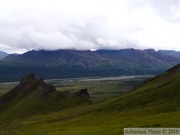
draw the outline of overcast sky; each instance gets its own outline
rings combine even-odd
[[[0,50],[10,53],[19,52],[23,52],[34,49],[36,50],[43,49],[53,50],[58,49],[76,49],[80,50],[93,49],[119,49],[130,48],[143,49],[152,48],[157,49],[180,50],[180,0],[0,0]]]

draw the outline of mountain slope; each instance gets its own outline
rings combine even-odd
[[[71,66],[74,65],[78,65],[84,67],[91,67],[95,66],[97,67],[99,65],[96,65],[95,61],[101,59],[101,57],[94,53],[90,51],[79,51],[67,50],[49,51],[42,50],[38,51],[33,51],[35,50],[31,51],[30,51],[21,55],[16,56],[14,55],[9,55],[5,60],[5,61],[14,62],[20,64],[25,64],[39,66],[37,65],[46,66],[52,67],[60,65],[67,65]]]
[[[128,92],[114,99],[108,106],[107,108],[106,104],[103,109],[112,111],[113,109],[118,110],[127,109],[127,110],[131,109],[132,110],[135,108],[143,109],[144,108],[152,109],[153,111],[157,113],[162,112],[170,112],[176,110],[180,110],[180,89],[179,91],[180,85],[180,65],[178,64],[163,74],[155,77],[150,80],[147,81],[135,90]]]
[[[6,57],[7,55],[8,57],[8,53],[1,51],[0,52],[0,60]]]
[[[65,108],[80,104],[88,101],[89,95],[87,91],[87,89],[83,89],[78,92],[74,93],[70,93],[69,91],[60,92],[56,91],[55,87],[54,86],[50,84],[46,84],[43,80],[44,79],[35,79],[35,78],[34,74],[30,74],[21,80],[21,81],[17,86],[0,98],[0,112],[3,116],[4,113],[4,117],[6,120],[7,117],[13,119],[11,118],[18,117],[25,117],[38,113],[45,113],[53,111],[61,110]],[[8,111],[8,113],[5,112]],[[16,114],[13,113],[16,112]]]
[[[163,72],[170,67],[179,63],[180,59],[161,53],[151,49],[147,50],[127,49],[122,50],[107,50],[87,51],[65,50],[47,51],[43,50],[37,51],[30,51],[25,53],[21,55],[10,55],[0,61],[0,75],[1,73],[0,81],[16,81],[18,80],[27,74],[31,72],[35,73],[38,77],[42,76],[46,79],[59,78],[74,77],[97,76],[111,76],[124,75],[147,74],[158,74]]]
[[[118,66],[124,62],[134,64],[149,65],[153,65],[158,66],[159,64],[168,65],[173,65],[177,63],[177,59],[174,58],[169,56],[162,53],[159,53],[152,49],[146,50],[126,49],[122,50],[107,50],[87,51],[63,50],[51,51],[39,50],[41,51],[30,51],[21,55],[10,55],[3,60],[6,62],[12,62],[20,64],[36,65],[35,66],[39,65],[53,67],[53,66],[64,65],[71,66],[75,65],[84,67],[89,68],[91,68],[96,67],[94,68],[105,66],[109,66],[113,67]]]
[[[180,51],[168,50],[159,50],[158,52],[169,56],[174,57],[178,59],[180,59]]]
[[[0,124],[1,134],[25,134],[29,135],[36,134],[49,134],[53,135],[58,134],[64,135],[71,134],[76,134],[80,135],[86,134],[90,134],[94,135],[99,134],[106,134],[104,135],[113,134],[118,135],[123,133],[123,128],[126,127],[179,127],[180,116],[180,64],[168,70],[168,71],[163,74],[155,77],[145,82],[137,88],[129,92],[104,100],[91,102],[90,104],[84,104],[76,106],[77,107],[68,108],[58,111],[43,114],[33,115],[33,116],[21,119],[14,118],[14,120],[7,124],[5,121],[2,121],[2,117],[5,115],[1,113],[0,118]],[[9,111],[4,111],[7,113]]]

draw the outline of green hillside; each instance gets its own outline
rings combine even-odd
[[[68,107],[76,106],[82,104],[80,103],[84,103],[89,102],[88,97],[89,96],[86,90],[80,90],[79,92],[71,93],[68,91],[61,92],[57,91],[56,90],[54,86],[50,84],[46,84],[43,80],[44,79],[35,79],[35,78],[34,74],[30,74],[21,80],[21,81],[17,86],[0,98],[0,110],[2,116],[4,116],[0,118],[1,121],[8,122],[14,119],[18,118],[22,118],[36,114],[47,113],[57,111],[59,111]]]
[[[81,99],[79,103],[79,98],[64,98],[60,104],[57,99],[53,101],[50,97],[53,108],[52,110],[45,105],[48,101],[42,100],[41,101],[45,106],[41,106],[40,110],[34,113],[28,113],[31,112],[35,112],[32,109],[26,110],[28,107],[31,108],[32,103],[28,102],[24,102],[27,100],[21,97],[14,99],[14,102],[10,101],[6,102],[5,104],[1,105],[0,118],[0,134],[2,134],[33,135],[37,134],[44,135],[81,135],[90,134],[94,135],[99,134],[107,135],[111,134],[116,135],[123,134],[123,128],[126,127],[180,127],[180,82],[180,64],[168,70],[168,71],[163,74],[145,82],[137,88],[129,92],[124,93],[120,95],[103,100],[95,101],[89,101]],[[64,108],[56,110],[55,108],[62,105],[68,105]],[[33,104],[40,104],[40,98],[38,97]],[[17,114],[16,110],[21,109],[23,105],[27,105],[21,110],[19,110],[20,115]]]

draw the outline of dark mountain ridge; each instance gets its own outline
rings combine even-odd
[[[178,59],[180,59],[180,51],[168,50],[160,50],[157,52],[162,53],[166,55],[174,57]]]
[[[5,108],[6,109],[8,110],[9,108],[14,110],[15,109],[17,114],[18,113],[23,113],[23,115],[30,115],[41,112],[46,112],[51,111],[64,109],[64,108],[73,106],[77,104],[85,103],[89,101],[89,94],[87,89],[82,89],[77,92],[73,93],[69,91],[64,91],[60,92],[56,90],[56,89],[53,85],[45,83],[43,79],[35,79],[35,75],[31,73],[24,77],[18,85],[7,93],[4,96],[0,97],[0,112],[3,112]],[[22,111],[22,110],[27,110],[23,112]],[[18,117],[20,116],[22,115],[18,115]]]
[[[158,74],[163,72],[170,67],[175,65],[179,63],[180,61],[177,57],[169,56],[164,53],[150,49],[146,50],[130,49],[125,49],[121,50],[101,50],[93,51],[87,50],[83,51],[73,50],[63,50],[49,51],[43,50],[35,51],[33,50],[20,55],[10,55],[0,61],[0,75],[1,73],[0,81],[16,81],[21,78],[28,73],[33,72],[38,76],[43,76],[47,79],[57,78],[74,77],[97,76],[111,76],[124,75],[147,74]]]

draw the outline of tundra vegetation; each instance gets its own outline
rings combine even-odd
[[[45,135],[69,135],[73,134],[76,135],[93,134],[91,135],[102,134],[107,135],[112,134],[116,135],[123,134],[123,128],[128,127],[180,127],[180,113],[180,66],[178,65],[160,75],[147,80],[141,78],[133,80],[132,78],[121,80],[111,80],[81,81],[74,81],[70,82],[64,81],[59,82],[55,81],[47,82],[54,86],[58,92],[51,91],[50,94],[44,95],[42,96],[34,94],[43,87],[44,87],[46,83],[39,83],[42,85],[38,85],[37,81],[32,81],[37,83],[36,84],[32,83],[34,87],[30,87],[32,91],[26,94],[26,98],[16,95],[17,98],[5,100],[8,94],[1,96],[0,117],[0,134],[11,135],[9,134],[25,135],[23,134],[30,135],[36,134]],[[72,89],[71,94],[85,86],[87,88],[91,98],[78,97],[74,98],[68,96],[68,90]],[[22,88],[19,93],[24,93]],[[1,84],[1,88],[6,86]],[[7,91],[5,87],[3,91]],[[116,93],[108,95],[112,92]]]

